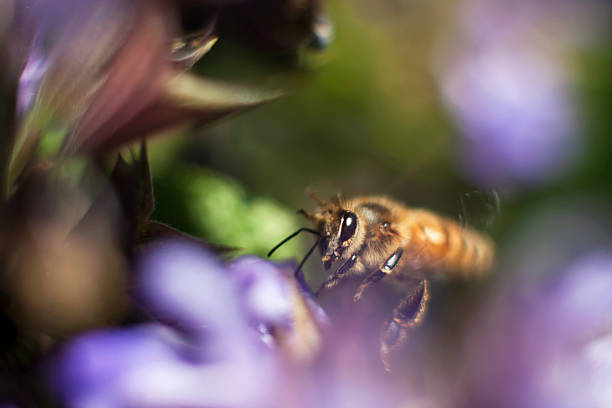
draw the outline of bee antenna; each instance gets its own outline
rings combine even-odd
[[[280,247],[288,241],[290,240],[302,232],[309,232],[316,235],[319,235],[319,232],[315,230],[308,228],[300,228],[295,232],[290,235],[286,238],[284,239],[278,244],[268,252],[267,257],[269,257]]]
[[[320,198],[320,197],[317,192],[313,191],[314,190],[307,189],[306,192],[315,203],[320,207],[324,207],[326,204],[326,202]]]
[[[299,274],[302,268],[307,260],[313,252],[316,247],[319,243],[321,239],[321,237],[319,237],[312,247],[309,250],[300,263],[295,271],[294,276],[298,279],[300,278]]]

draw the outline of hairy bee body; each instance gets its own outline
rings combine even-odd
[[[301,209],[300,213],[313,222],[315,228],[309,231],[318,235],[317,243],[319,247],[323,264],[327,270],[337,261],[340,265],[323,283],[316,294],[333,287],[348,276],[365,274],[365,277],[357,289],[353,299],[358,302],[365,290],[382,280],[393,283],[399,288],[405,291],[405,295],[393,311],[392,317],[385,322],[381,335],[380,355],[385,369],[390,370],[390,353],[406,340],[410,331],[421,324],[424,318],[429,297],[429,279],[435,275],[471,277],[479,275],[489,270],[493,262],[494,248],[492,241],[484,235],[452,220],[423,209],[411,209],[385,197],[375,196],[344,199],[339,196],[327,202],[312,194],[319,207],[317,212],[311,214]],[[313,247],[304,259],[312,252]]]
[[[311,216],[316,228],[321,234],[323,238],[320,245],[323,263],[330,266],[330,261],[345,261],[357,252],[361,257],[351,269],[350,274],[362,274],[377,268],[398,248],[403,249],[403,254],[391,276],[399,281],[410,279],[424,279],[435,275],[468,277],[481,274],[490,268],[493,258],[493,246],[490,239],[470,228],[428,210],[408,208],[386,197],[372,196],[345,200],[336,199],[322,205],[319,211]],[[357,223],[355,234],[347,241],[334,245],[333,235],[339,235],[337,230],[340,226],[341,214],[348,212],[356,215]]]

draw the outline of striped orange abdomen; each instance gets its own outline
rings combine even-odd
[[[468,277],[482,274],[491,268],[494,256],[494,246],[491,239],[471,228],[463,226],[452,220],[424,210],[409,210],[410,236],[410,247],[415,256],[419,257],[424,267],[432,268],[449,276],[461,276]]]

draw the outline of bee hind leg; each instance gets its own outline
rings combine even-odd
[[[414,329],[422,324],[430,297],[428,280],[421,280],[414,288],[411,293],[404,297],[393,311],[393,316],[384,323],[381,335],[380,358],[386,371],[391,372],[391,365],[390,361],[392,352],[404,343],[407,339],[410,332]]]

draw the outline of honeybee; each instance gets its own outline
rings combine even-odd
[[[335,286],[347,276],[366,275],[353,296],[354,301],[359,301],[367,289],[384,279],[406,290],[406,294],[394,309],[391,317],[384,323],[381,334],[380,358],[386,370],[390,371],[391,352],[405,342],[410,331],[422,324],[430,296],[429,279],[437,275],[471,277],[483,274],[491,267],[494,255],[494,246],[490,238],[470,228],[427,210],[410,208],[385,197],[373,196],[345,199],[338,195],[327,203],[312,192],[312,197],[319,209],[314,213],[309,213],[304,210],[297,211],[313,223],[315,229],[301,228],[270,251],[269,255],[278,247],[304,230],[318,236],[317,240],[296,270],[297,275],[305,261],[318,245],[322,263],[327,270],[335,263],[341,265],[323,282],[316,295]]]

